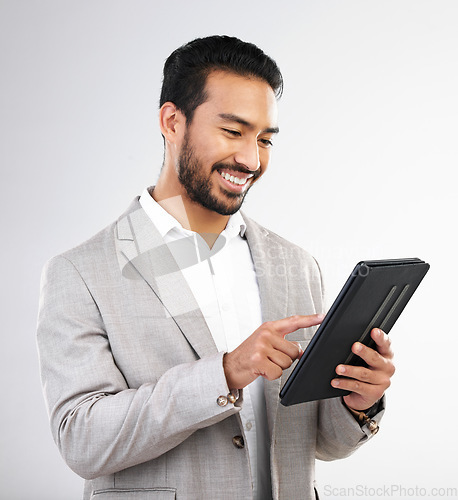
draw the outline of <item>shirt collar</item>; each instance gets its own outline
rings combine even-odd
[[[186,232],[188,231],[170,214],[154,200],[150,193],[154,188],[145,188],[140,198],[139,202],[151,220],[155,225],[162,237],[165,237],[168,233],[174,229]],[[228,240],[238,235],[244,237],[246,229],[246,224],[242,216],[238,210],[237,212],[230,216],[226,227],[222,233]]]
[[[231,215],[223,233],[231,238],[237,235],[244,237],[246,229],[246,224],[240,212],[238,211]]]

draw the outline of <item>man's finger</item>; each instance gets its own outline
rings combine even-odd
[[[371,338],[376,342],[377,348],[377,352],[386,358],[393,358],[393,352],[391,348],[391,341],[387,334],[378,328],[374,328],[371,332]]]
[[[296,345],[298,348],[298,360],[301,357],[304,352],[303,348],[302,347],[299,342],[295,341],[292,341],[292,343]]]
[[[268,357],[272,363],[273,363],[278,366],[283,370],[284,370],[290,367],[294,361],[295,357],[293,357],[289,356],[289,355],[277,350],[275,350],[270,353]]]
[[[303,352],[301,347],[299,343],[294,341],[290,341],[282,337],[284,336],[279,337],[274,335],[275,336],[271,336],[270,341],[272,346],[275,350],[287,355],[293,360],[297,359],[301,356]]]
[[[359,342],[355,342],[352,347],[352,352],[358,356],[364,361],[366,362],[369,367],[373,368],[377,368],[379,369],[383,367],[385,363],[384,359],[377,350],[371,348]]]
[[[301,328],[306,328],[318,325],[322,322],[324,318],[324,314],[305,315],[297,315],[282,319],[270,322],[263,326],[270,328],[274,332],[284,336],[297,330]]]

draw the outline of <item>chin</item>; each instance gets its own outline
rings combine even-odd
[[[207,203],[204,204],[204,207],[221,215],[228,216],[232,215],[238,211],[241,207],[243,203],[244,195],[241,200],[239,197],[230,197],[231,201],[227,202],[227,196],[226,199],[216,198],[216,197],[211,200],[206,200]]]

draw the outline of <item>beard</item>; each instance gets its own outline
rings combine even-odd
[[[178,178],[180,182],[185,189],[190,199],[204,207],[221,215],[232,215],[240,209],[246,195],[254,182],[260,175],[260,170],[253,172],[243,169],[238,166],[222,163],[217,163],[213,165],[208,176],[203,166],[194,152],[189,140],[187,131],[178,161]],[[219,190],[219,196],[212,192],[213,184],[211,177],[214,171],[226,168],[235,171],[253,174],[250,184],[243,193],[235,193],[227,191]]]

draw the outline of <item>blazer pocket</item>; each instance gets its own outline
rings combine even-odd
[[[163,487],[164,488],[159,487],[157,488],[133,489],[123,489],[115,488],[117,489],[95,490],[91,496],[91,500],[166,500],[171,500],[176,499],[176,489]]]

